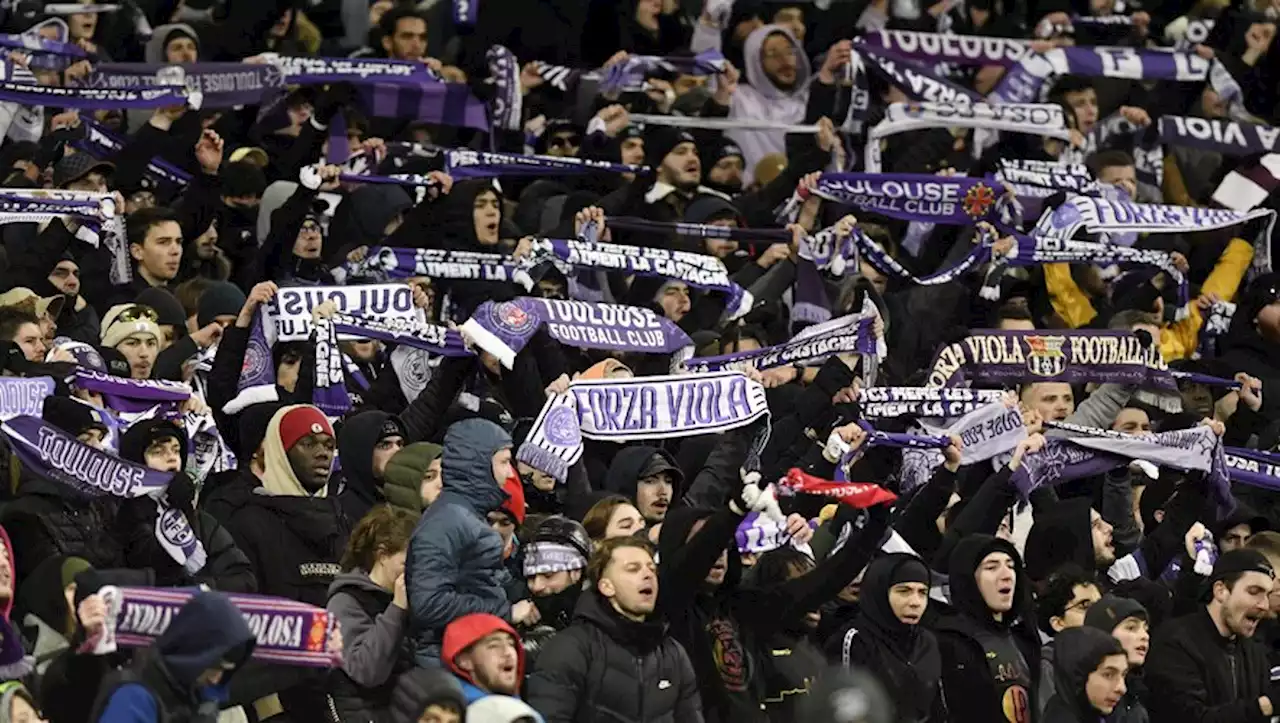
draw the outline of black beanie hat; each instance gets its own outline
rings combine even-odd
[[[157,323],[161,325],[173,325],[178,331],[178,338],[185,336],[187,315],[178,299],[168,289],[157,287],[152,287],[141,291],[135,299],[135,303],[147,306],[157,311]]]
[[[694,137],[688,131],[678,128],[663,126],[655,126],[645,130],[645,140],[646,163],[655,170],[660,166],[667,155],[679,145],[684,142],[695,143]]]
[[[894,568],[890,577],[889,586],[907,583],[921,583],[927,586],[931,584],[931,575],[926,565],[920,559],[911,559],[903,562]]]
[[[235,285],[228,282],[218,282],[211,285],[201,294],[197,307],[197,324],[201,328],[213,322],[216,317],[226,315],[234,316],[239,314],[246,301],[247,297],[241,289]]]
[[[1136,600],[1109,594],[1104,596],[1090,607],[1086,613],[1084,620],[1085,625],[1099,629],[1109,634],[1113,631],[1115,627],[1128,618],[1135,617],[1148,621],[1148,614],[1146,608]]]

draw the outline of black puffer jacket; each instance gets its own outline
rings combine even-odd
[[[15,582],[21,582],[44,560],[57,556],[73,556],[83,558],[99,569],[111,569],[125,566],[120,542],[113,536],[117,502],[113,499],[91,499],[78,494],[64,485],[38,478],[26,478],[21,484],[18,497],[4,509],[0,523],[9,533],[16,559]]]
[[[329,586],[340,571],[338,563],[344,549],[348,532],[344,516],[339,512],[336,500],[329,498],[292,497],[255,494],[249,504],[240,509],[229,528],[237,544],[251,562],[262,594],[287,598],[322,607],[327,603]]]
[[[684,648],[666,633],[665,626],[657,622],[636,623],[623,618],[594,590],[581,595],[573,624],[550,639],[543,647],[527,685],[527,701],[544,716],[547,723],[619,723],[639,720],[648,723],[701,723],[703,719],[694,671]]]

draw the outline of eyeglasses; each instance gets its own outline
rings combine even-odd
[[[155,310],[148,306],[135,304],[127,307],[116,316],[116,321],[128,323],[136,322],[142,320],[148,320],[152,322],[158,323],[158,314]]]
[[[1096,601],[1092,599],[1085,599],[1068,605],[1063,612],[1068,612],[1074,609],[1079,609],[1082,613],[1086,613],[1093,606]]]

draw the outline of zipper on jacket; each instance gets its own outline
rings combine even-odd
[[[645,720],[643,699],[644,695],[643,664],[643,657],[635,658],[637,669],[637,697],[638,711],[639,715],[637,719],[641,721]]]
[[[325,697],[328,711],[330,715],[330,723],[342,723],[339,715],[336,709],[336,705],[332,695],[326,693]]]

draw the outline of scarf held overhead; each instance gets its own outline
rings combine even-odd
[[[1106,382],[1154,386],[1168,391],[1177,388],[1157,347],[1144,348],[1143,343],[1135,333],[1118,331],[1059,331],[1052,333],[1036,331],[975,330],[968,337],[943,348],[933,362],[926,384],[931,387],[953,386],[964,381],[1003,384],[1058,381],[1071,383]]]

